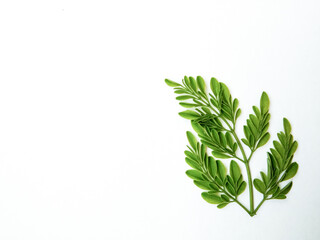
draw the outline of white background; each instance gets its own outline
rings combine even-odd
[[[284,1],[220,1],[1,1],[0,8],[0,240],[107,239],[168,239],[172,240],[219,239],[274,239],[307,240],[320,238],[320,161],[319,157],[320,77],[320,4],[318,0]],[[213,76],[226,83],[235,97],[239,98],[243,112],[238,124],[238,134],[243,137],[242,128],[253,104],[258,105],[262,90],[270,95],[272,116],[270,130],[273,140],[282,128],[282,117],[286,117],[292,122],[293,134],[300,144],[294,159],[301,165],[287,200],[266,202],[253,219],[235,204],[220,210],[206,202],[200,197],[201,192],[184,173],[189,168],[183,160],[187,142],[184,131],[192,129],[190,124],[176,114],[181,110],[171,89],[164,84],[164,78],[180,81],[184,75],[193,76],[202,75],[207,81]],[[266,152],[271,145],[271,141],[255,154],[251,164],[254,178],[259,176],[259,170],[266,170]],[[240,199],[248,205],[247,190]],[[261,197],[256,193],[256,204]]]

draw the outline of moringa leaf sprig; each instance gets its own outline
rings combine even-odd
[[[187,131],[187,138],[189,142],[188,150],[185,151],[185,161],[192,169],[186,171],[187,176],[191,178],[196,186],[205,191],[201,194],[203,199],[209,203],[216,204],[218,208],[222,208],[231,203],[236,203],[246,211],[250,216],[254,216],[265,201],[273,199],[285,199],[292,186],[292,181],[286,182],[295,176],[298,170],[298,164],[292,160],[299,143],[293,139],[290,122],[285,117],[283,121],[284,131],[277,133],[278,140],[273,141],[273,146],[267,154],[267,172],[260,171],[261,178],[252,179],[250,162],[255,151],[269,141],[270,135],[268,131],[270,118],[268,94],[262,93],[259,107],[253,106],[253,113],[249,115],[243,128],[244,138],[240,140],[236,132],[236,122],[241,113],[238,99],[232,97],[227,86],[215,78],[211,78],[210,85],[211,92],[208,92],[203,78],[199,76],[196,78],[184,76],[181,84],[165,78],[166,84],[173,88],[180,105],[188,109],[179,113],[180,116],[191,121],[192,128],[197,134],[200,141],[189,131]],[[238,200],[238,196],[244,192],[248,184],[250,207],[247,207]],[[254,188],[263,195],[261,201],[255,208],[254,199]],[[245,165],[247,182],[244,179],[238,162]],[[222,159],[231,159],[228,172]],[[246,154],[244,147],[247,147],[250,154]],[[210,149],[211,156],[207,154]]]

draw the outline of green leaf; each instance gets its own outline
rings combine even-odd
[[[274,198],[275,199],[286,199],[286,196],[284,195],[279,195]]]
[[[255,143],[255,139],[253,135],[250,135],[249,139],[250,145],[251,146],[253,147]]]
[[[266,190],[266,187],[263,182],[259,179],[254,179],[253,183],[255,187],[260,193],[264,194]]]
[[[269,123],[267,123],[263,128],[261,132],[261,134],[265,134],[268,130],[269,126]]]
[[[223,159],[227,159],[233,157],[226,154],[224,154],[220,152],[212,151],[212,155],[217,158]]]
[[[254,112],[258,119],[262,118],[261,117],[261,114],[258,108],[259,107],[254,106],[252,107]]]
[[[261,171],[260,174],[263,181],[266,186],[267,186],[269,181],[267,175],[265,173]]]
[[[176,87],[181,86],[181,85],[175,82],[168,79],[165,79],[165,83],[169,86],[172,87]]]
[[[216,78],[211,78],[210,85],[210,87],[215,96],[219,95],[220,91],[220,85]]]
[[[195,137],[191,132],[187,131],[187,134],[186,132],[188,140],[192,148],[195,150],[197,149],[197,143],[198,143]]]
[[[215,184],[216,182],[219,186],[223,187],[221,186],[224,186],[224,184],[222,180],[217,176],[216,176],[214,180],[215,180]]]
[[[176,100],[182,100],[193,99],[194,97],[190,95],[184,95],[176,97]]]
[[[247,184],[244,180],[240,185],[237,192],[238,195],[242,194],[245,190]]]
[[[220,142],[219,134],[218,133],[216,130],[212,129],[211,132],[211,134],[213,138],[212,139],[214,142],[219,144]]]
[[[209,160],[208,166],[208,170],[210,174],[213,178],[216,176],[217,170],[217,166],[216,162],[213,157],[210,156],[208,160]]]
[[[253,124],[254,124],[255,128],[259,129],[259,121],[257,117],[255,115],[251,114],[250,113],[249,117]]]
[[[259,133],[258,134],[258,130],[254,125],[251,120],[248,119],[247,121],[247,125],[249,128],[249,129],[254,137],[255,137],[255,139],[257,138]]]
[[[247,139],[248,140],[249,140],[251,133],[248,127],[248,126],[245,125],[243,128],[245,135]]]
[[[226,101],[229,101],[230,96],[230,92],[228,88],[224,83],[220,82],[220,87],[222,90],[223,95]]]
[[[280,194],[282,195],[286,195],[291,189],[293,184],[291,180],[285,187],[281,189]]]
[[[284,179],[283,180],[283,181],[293,178],[296,174],[298,170],[298,164],[296,162],[292,162],[294,163],[291,163],[287,170],[286,170]]]
[[[268,196],[274,194],[277,190],[278,187],[276,186],[272,188],[266,192],[267,197]]]
[[[241,186],[239,185],[243,182],[243,178],[242,173],[236,183],[237,186]]]
[[[272,193],[273,192],[272,198],[273,198],[278,195],[280,191],[280,188],[277,184],[275,187],[274,185],[275,191],[273,189]]]
[[[221,144],[225,149],[227,145],[227,141],[225,135],[221,132],[219,132],[219,139]]]
[[[235,182],[236,183],[230,175],[227,175],[227,181],[233,186],[235,186]]]
[[[230,203],[220,203],[222,204],[218,204],[217,207],[217,208],[221,209],[228,205]]]
[[[233,147],[234,141],[230,133],[228,132],[227,131],[225,135],[227,142],[227,143],[229,147]]]
[[[292,156],[294,154],[298,147],[298,143],[295,141],[294,141],[288,153],[288,156]]]
[[[228,182],[226,185],[226,187],[229,193],[230,193],[234,196],[238,195],[237,194],[233,186]]]
[[[186,173],[187,176],[194,180],[204,180],[203,174],[199,171],[195,170],[187,170]]]
[[[219,160],[216,161],[217,167],[217,171],[218,177],[222,180],[224,180],[226,176],[226,169],[223,163]]]
[[[211,112],[209,108],[207,107],[201,107],[201,108],[206,114],[211,115]]]
[[[289,121],[285,118],[283,118],[283,122],[285,133],[287,136],[290,135],[291,131],[291,125]]]
[[[206,92],[206,87],[204,79],[200,76],[197,76],[197,84],[201,92],[205,94]]]
[[[286,145],[287,139],[287,135],[286,137],[285,133],[281,132],[279,133],[277,133],[278,139],[279,139],[281,144],[284,146]]]
[[[282,168],[283,162],[280,154],[275,150],[271,148],[270,150],[272,154],[271,153],[272,158],[270,159],[274,160],[275,164],[276,163],[275,167],[279,169]]]
[[[179,113],[180,116],[189,120],[194,120],[198,118],[199,118],[200,115],[197,113],[191,110],[187,110]]]
[[[189,77],[190,86],[196,93],[197,89],[197,85],[196,81],[193,77]]]
[[[261,147],[267,143],[270,138],[270,134],[268,133],[267,133],[263,135],[259,141],[257,145],[257,148]]]
[[[180,88],[176,90],[175,89],[174,93],[178,94],[182,94],[189,93],[184,89],[180,89]]]
[[[198,106],[200,105],[192,103],[180,102],[179,104],[184,107],[187,108],[193,108]]]
[[[189,151],[186,151],[184,152],[187,157],[197,162],[198,160],[198,156],[196,154]]]
[[[194,169],[201,171],[202,170],[200,165],[195,161],[187,157],[186,156],[185,160],[188,165]]]
[[[269,100],[269,98],[266,92],[263,92],[260,100],[260,106],[261,114],[264,114],[268,112],[270,103]]]
[[[223,201],[228,202],[230,201],[229,197],[227,195],[223,194],[220,196]]]
[[[232,108],[233,112],[235,112],[238,107],[239,103],[238,99],[236,97],[233,102],[233,110]]]
[[[212,190],[212,189],[209,184],[209,182],[205,181],[194,180],[194,184],[201,189],[206,190]]]
[[[241,141],[246,145],[249,147],[251,147],[250,144],[247,139],[242,138]]]
[[[236,143],[234,143],[232,147],[233,152],[235,153],[238,147],[238,144]]]
[[[221,198],[217,195],[213,194],[208,194],[207,192],[203,192],[201,195],[203,199],[209,203],[214,204],[219,204],[223,202]]]
[[[205,131],[201,126],[200,124],[194,121],[191,121],[191,123],[192,127],[197,134],[205,136],[206,135],[207,135]]]
[[[230,174],[232,178],[236,183],[237,181],[241,175],[241,171],[239,166],[233,159],[230,163]]]
[[[236,113],[235,116],[235,120],[237,120],[241,114],[241,109],[239,108]]]
[[[283,157],[285,153],[285,150],[283,146],[277,141],[273,141],[273,144],[278,153]]]
[[[207,193],[210,193],[215,192],[219,192],[220,190],[216,182],[215,183],[211,182],[209,184],[212,190]]]

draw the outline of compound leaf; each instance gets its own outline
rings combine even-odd
[[[237,118],[239,117],[241,112],[238,99],[232,97],[228,87],[213,77],[210,81],[210,88],[213,93],[207,93],[204,79],[200,75],[195,78],[185,76],[182,80],[182,84],[166,79],[165,83],[171,87],[173,87],[174,93],[179,94],[176,98],[181,106],[191,109],[179,113],[179,115],[191,121],[192,127],[197,134],[200,140],[198,141],[195,135],[188,131],[186,134],[189,142],[188,150],[184,152],[186,156],[185,161],[192,169],[186,171],[186,175],[192,179],[195,185],[202,189],[208,191],[201,194],[203,199],[212,204],[217,204],[217,208],[222,208],[233,202],[237,203],[244,207],[239,201],[238,196],[245,191],[247,184],[243,179],[237,160],[230,160],[229,175],[227,175],[227,170],[222,161],[213,158],[223,159],[234,158],[247,164],[251,158],[256,149],[265,145],[270,140],[270,134],[268,133],[270,116],[269,110],[270,102],[267,93],[263,92],[260,99],[260,108],[253,106],[253,114],[250,114],[243,129],[245,137],[240,140],[235,131]],[[281,182],[288,180],[294,177],[298,170],[298,164],[293,161],[293,157],[298,147],[298,143],[293,138],[291,124],[286,118],[283,118],[283,128],[285,129],[277,134],[278,140],[273,141],[273,146],[267,154],[267,173],[260,172],[261,180],[257,178],[252,182],[257,191],[263,194],[264,198],[271,199],[284,199],[291,189],[293,184],[291,181],[282,188],[280,188]],[[243,148],[244,144],[251,150],[250,157],[246,156],[246,152]],[[256,210],[246,209],[251,216],[255,215]],[[207,148],[211,148],[213,157],[207,155]],[[243,159],[239,156],[237,150],[239,147],[243,155]],[[192,102],[184,101],[192,99]],[[249,191],[251,195],[251,187]]]

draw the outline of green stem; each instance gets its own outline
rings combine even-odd
[[[225,194],[240,206],[251,216],[253,216],[251,212],[252,211],[250,211],[240,202],[235,198],[228,193],[228,192],[223,189],[221,189]]]
[[[252,150],[248,158],[248,162],[249,162],[255,150]]]
[[[253,153],[252,151],[248,159],[247,157],[244,150],[242,145],[235,131],[233,130],[232,129],[232,133],[242,153],[244,160],[244,165],[245,163],[247,173],[249,190],[250,208],[250,210],[251,214],[254,214],[254,197],[253,184],[252,180],[250,167],[249,165],[249,161],[251,158]],[[252,216],[254,215],[250,215]]]
[[[245,163],[243,160],[235,155],[232,155],[233,157],[244,163]]]
[[[247,161],[247,158],[243,147],[236,133],[232,128],[231,131],[231,132],[235,139],[239,147],[244,159],[244,161]]]
[[[263,200],[262,200],[254,211],[254,214],[256,214],[256,213],[264,202],[266,200],[267,200],[266,196],[264,196]]]
[[[247,172],[248,179],[249,191],[250,205],[250,209],[251,213],[254,213],[254,203],[253,186],[252,181],[251,172],[249,164],[249,161],[246,161],[245,164]]]

